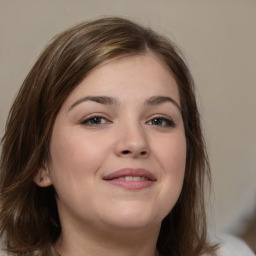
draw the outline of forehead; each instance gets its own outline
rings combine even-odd
[[[153,53],[150,52],[145,54],[137,55],[122,56],[105,62],[98,66],[86,76],[80,84],[74,89],[66,100],[66,104],[70,104],[79,98],[89,95],[93,96],[98,95],[113,96],[124,100],[128,96],[133,96],[135,101],[137,99],[151,97],[155,95],[170,96],[179,103],[180,102],[179,97],[178,87],[174,77],[169,68],[162,59]]]

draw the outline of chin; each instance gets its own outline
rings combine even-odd
[[[156,212],[157,207],[156,206],[155,211],[151,209],[152,210],[146,209],[139,209],[139,207],[135,208],[131,208],[126,209],[118,210],[114,213],[116,214],[110,213],[109,215],[108,222],[112,227],[115,226],[116,228],[133,229],[137,229],[151,227],[156,225],[160,225],[162,220],[165,216],[160,215],[160,214],[157,210]],[[106,221],[107,217],[105,214],[105,219]]]
[[[132,219],[126,220],[123,219],[119,221],[116,220],[108,224],[113,228],[124,230],[134,230],[145,229],[153,227],[159,224],[160,226],[161,222],[158,223],[157,221],[153,220]]]

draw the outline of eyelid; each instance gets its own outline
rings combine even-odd
[[[79,124],[85,125],[87,120],[88,122],[90,119],[97,118],[101,118],[106,120],[106,123],[111,123],[110,118],[105,115],[106,114],[100,113],[91,113],[93,114],[89,114],[85,116],[79,120]],[[104,125],[102,124],[97,124],[99,125]],[[91,126],[94,126],[93,123]],[[96,124],[95,124],[96,127],[98,125]],[[87,125],[90,126],[89,124]]]
[[[176,126],[176,122],[173,120],[174,119],[170,117],[162,114],[155,114],[149,117],[147,122],[145,123],[148,123],[154,119],[160,119],[168,123],[168,125],[166,126],[162,126],[163,128],[167,127],[171,128],[170,127],[172,128]],[[158,125],[154,125],[154,126],[159,126]],[[160,124],[159,127],[161,127],[161,126],[161,125]]]
[[[98,112],[93,112],[89,113],[85,115],[84,115],[79,119],[79,123],[80,122],[84,120],[87,119],[94,117],[100,117],[108,119],[110,119],[110,117],[104,113]]]
[[[164,114],[156,113],[151,115],[146,119],[149,120],[150,120],[154,118],[165,118],[173,121],[173,118],[169,116],[171,115]]]

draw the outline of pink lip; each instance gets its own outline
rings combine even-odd
[[[116,171],[107,175],[103,177],[103,179],[113,185],[119,186],[130,190],[138,190],[149,187],[157,180],[154,174],[146,170],[141,168],[137,169],[129,168],[125,168]],[[137,181],[132,180],[128,180],[122,179],[126,176],[137,177],[143,177],[143,180],[135,180]]]

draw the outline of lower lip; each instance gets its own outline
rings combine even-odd
[[[147,180],[135,181],[129,181],[114,179],[112,180],[105,180],[109,183],[113,185],[117,186],[130,190],[139,190],[147,188],[153,185],[154,183],[154,181]]]

